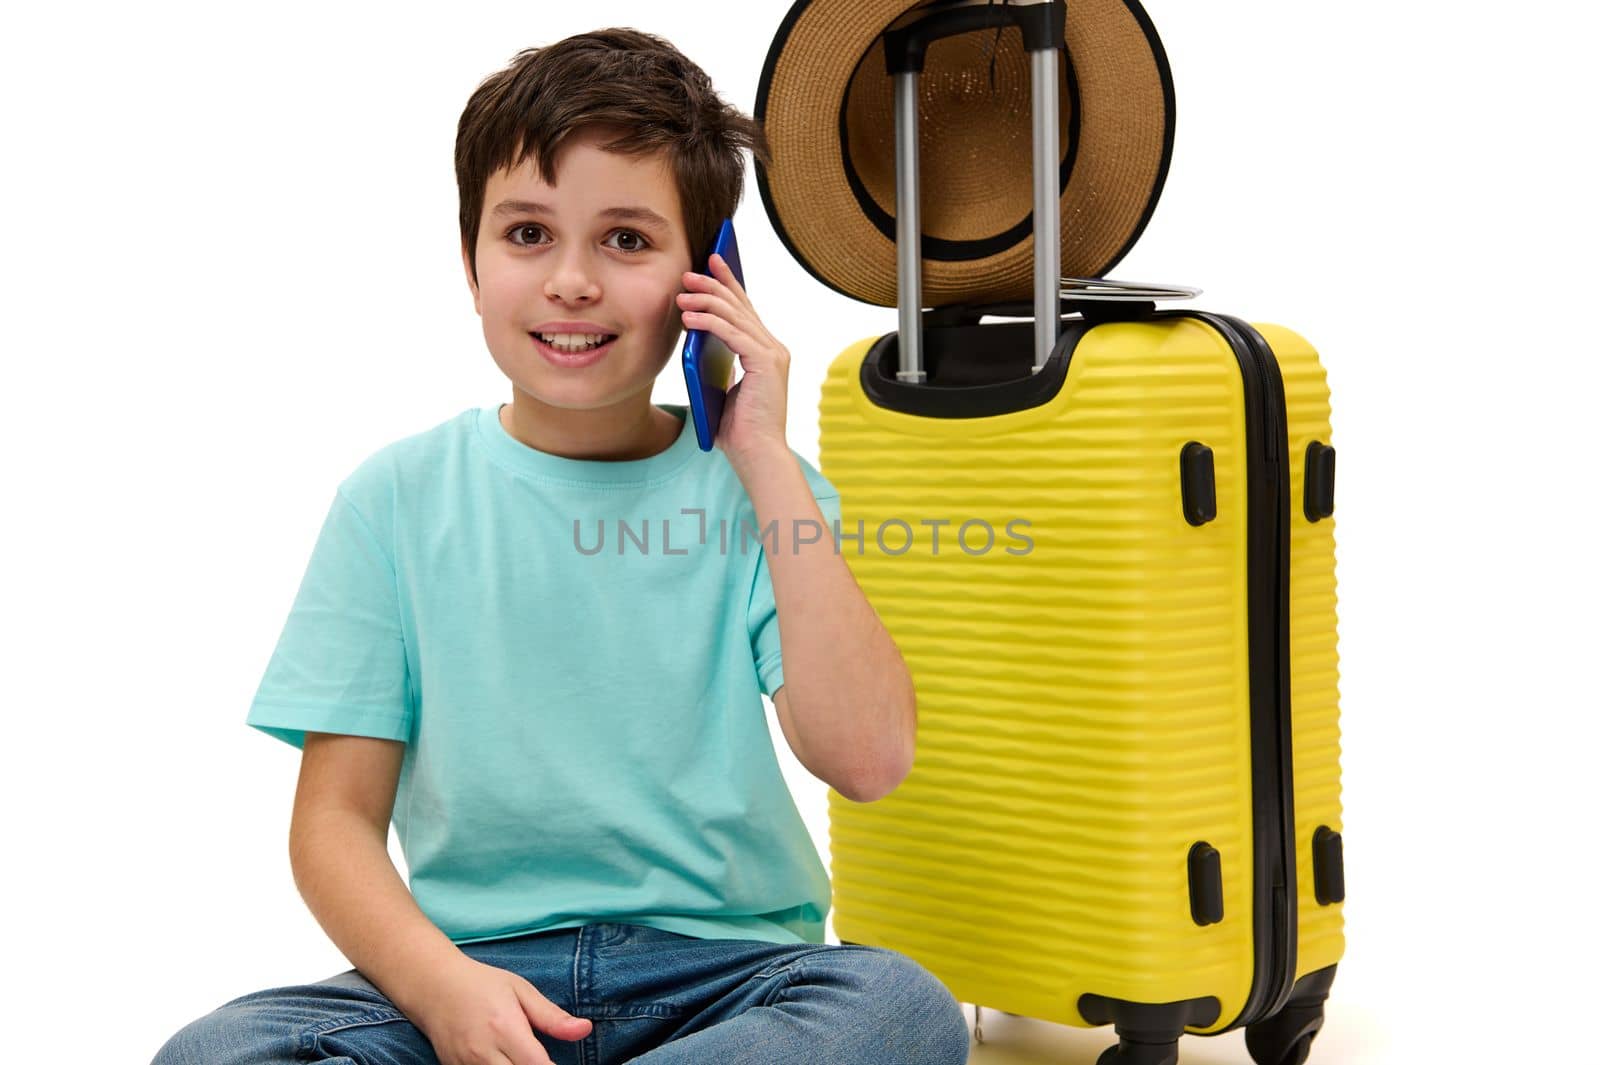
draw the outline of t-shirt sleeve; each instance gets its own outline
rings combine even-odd
[[[302,749],[306,731],[329,732],[407,741],[412,727],[407,659],[400,620],[398,587],[391,555],[341,486],[335,493],[295,599],[247,715],[246,724]]]
[[[748,613],[753,655],[762,692],[769,697],[784,685],[780,637],[775,599],[763,541],[752,538],[758,546]],[[840,498],[836,489],[818,472],[802,460],[813,495],[822,513],[826,527],[823,531],[821,543],[833,542],[835,529],[841,521]],[[786,525],[780,524],[781,534],[792,538],[793,534]]]

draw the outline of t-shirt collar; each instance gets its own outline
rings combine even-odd
[[[618,486],[643,484],[663,479],[676,473],[699,448],[695,431],[689,422],[687,407],[677,404],[655,404],[681,419],[683,424],[676,440],[664,451],[642,459],[613,461],[569,458],[540,451],[512,437],[500,421],[501,403],[478,408],[476,422],[477,436],[494,460],[515,472],[539,478],[577,484]]]

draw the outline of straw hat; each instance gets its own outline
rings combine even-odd
[[[771,167],[755,163],[759,192],[777,233],[798,261],[824,284],[854,299],[885,306],[896,305],[894,87],[886,67],[881,33],[912,8],[947,6],[913,0],[795,0],[771,45],[761,76],[753,117],[763,124],[772,153]],[[938,39],[929,46],[919,88],[924,305],[1032,300],[1033,270],[1029,59],[1017,28],[1009,26]],[[1174,102],[1170,68],[1153,26],[1137,0],[1069,0],[1059,87],[1061,106],[1061,265],[1065,276],[1100,277],[1121,260],[1145,227],[1165,181],[1173,141]]]

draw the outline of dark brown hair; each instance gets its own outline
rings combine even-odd
[[[489,76],[473,92],[459,120],[455,151],[461,236],[468,253],[473,283],[477,283],[475,252],[488,178],[500,168],[514,169],[532,155],[541,181],[555,185],[556,159],[566,140],[587,126],[615,129],[619,135],[601,145],[606,150],[635,156],[662,150],[675,180],[690,246],[692,268],[697,268],[708,252],[723,218],[732,216],[743,194],[744,149],[751,149],[765,165],[771,165],[767,141],[758,123],[717,96],[706,73],[660,36],[619,26],[571,36],[553,44],[519,51],[508,67]]]

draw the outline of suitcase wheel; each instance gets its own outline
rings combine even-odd
[[[1260,1065],[1303,1065],[1308,1060],[1314,1035],[1305,1035],[1285,1048],[1274,1045],[1261,1046],[1265,1041],[1260,1038],[1253,1027],[1247,1027],[1246,1034],[1247,1047],[1253,1060]]]
[[[1123,1040],[1105,1050],[1097,1060],[1097,1065],[1178,1065],[1179,1058],[1177,1041],[1156,1044]]]
[[[1323,1004],[1319,1002],[1313,1005],[1288,1005],[1271,1017],[1246,1027],[1246,1045],[1253,1061],[1260,1065],[1304,1065],[1309,1056],[1311,1045],[1323,1022]]]
[[[1338,966],[1332,966],[1303,976],[1296,984],[1290,997],[1278,1013],[1246,1027],[1246,1045],[1252,1059],[1259,1065],[1304,1065],[1309,1056],[1312,1043],[1324,1023],[1324,1005]]]

